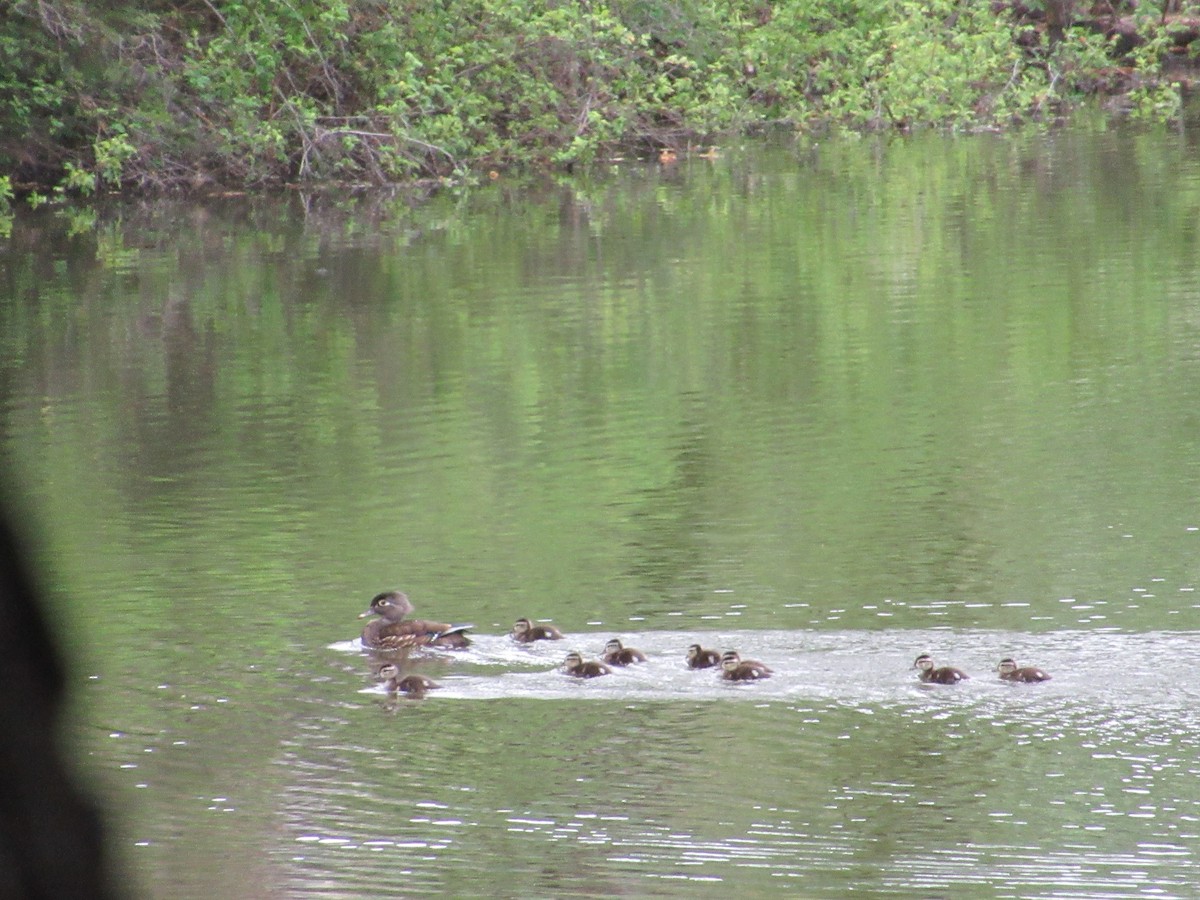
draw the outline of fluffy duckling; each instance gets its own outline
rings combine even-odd
[[[935,667],[932,657],[928,654],[922,654],[914,661],[914,668],[919,669],[919,678],[922,683],[952,684],[969,679],[968,675],[961,670],[950,666]]]
[[[1046,681],[1051,679],[1051,675],[1040,669],[1032,666],[1018,667],[1014,659],[1010,658],[1005,658],[1000,661],[998,668],[1000,680],[1024,683],[1030,683]]]
[[[520,643],[527,643],[542,640],[563,640],[563,635],[559,629],[551,625],[541,624],[534,625],[529,618],[519,618],[514,622],[510,635],[512,639]]]
[[[688,647],[686,659],[688,667],[694,669],[715,667],[721,665],[721,655],[719,651],[704,648],[699,644],[693,644]]]
[[[423,675],[413,673],[406,675],[402,675],[398,666],[393,663],[386,663],[378,670],[378,675],[389,694],[398,693],[410,699],[422,699],[427,691],[440,688],[440,684]]]
[[[761,662],[751,659],[742,660],[737,651],[729,650],[723,653],[721,657],[721,676],[724,680],[741,681],[765,679],[771,676],[772,670]]]
[[[454,625],[423,620],[404,618],[415,609],[407,595],[400,591],[394,590],[378,594],[372,599],[369,608],[358,617],[379,616],[363,628],[361,640],[364,647],[376,650],[401,650],[429,646],[445,649],[463,649],[471,644],[464,632],[474,626],[465,624]]]
[[[581,678],[591,678],[611,674],[609,667],[598,661],[584,661],[578,651],[571,651],[567,655],[562,666],[562,671],[568,675]]]
[[[646,656],[637,649],[624,647],[619,639],[614,638],[607,640],[602,657],[603,662],[610,665],[625,666],[646,660]]]

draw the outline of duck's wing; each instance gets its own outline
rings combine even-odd
[[[473,624],[464,623],[460,624],[451,624],[417,619],[419,620],[406,620],[396,625],[404,628],[406,633],[418,635],[426,635],[433,639],[453,634],[459,634],[474,628]]]
[[[470,643],[463,632],[473,627],[469,624],[454,625],[423,620],[405,620],[397,622],[386,622],[382,620],[375,620],[364,629],[362,639],[364,646],[375,649],[400,649],[425,646],[436,643],[448,647],[466,647]]]

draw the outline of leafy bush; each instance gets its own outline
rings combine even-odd
[[[565,0],[288,0],[267,4],[246,0],[84,4],[81,0],[12,0],[0,9],[0,166],[16,185],[53,185],[79,194],[116,186],[262,185],[302,181],[386,182],[453,176],[509,165],[574,166],[621,149],[645,152],[702,143],[763,124],[839,123],[854,128],[977,127],[1056,114],[1090,92],[1112,85],[1117,45],[1093,28],[1066,26],[1061,40],[1049,41],[1041,25],[1002,5],[951,0],[630,0],[570,3]],[[1179,91],[1162,76],[1168,34],[1147,19],[1140,23],[1149,38],[1123,59],[1134,111],[1159,117],[1179,114]],[[1064,15],[1072,4],[1057,1],[1050,5]]]

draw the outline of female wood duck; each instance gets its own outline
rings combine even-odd
[[[603,662],[610,665],[623,666],[646,661],[646,656],[637,649],[624,647],[619,639],[614,638],[607,640],[602,657]]]
[[[515,621],[510,634],[514,641],[526,643],[542,640],[563,640],[563,635],[559,629],[551,625],[542,624],[534,625],[529,618],[520,618]]]
[[[928,654],[921,654],[915,661],[913,666],[919,670],[919,678],[923,683],[952,684],[969,679],[968,675],[961,670],[950,666],[935,667],[932,657]]]
[[[687,650],[687,663],[689,667],[694,669],[715,667],[721,664],[721,655],[718,651],[704,648],[699,644],[691,644]]]
[[[453,625],[417,619],[405,620],[405,616],[412,612],[414,608],[406,595],[400,591],[388,591],[376,595],[372,600],[369,608],[358,617],[365,618],[372,615],[380,617],[369,623],[362,631],[361,640],[364,647],[377,650],[399,650],[429,646],[445,649],[463,649],[471,644],[464,632],[474,626],[465,624]]]
[[[1026,683],[1040,682],[1050,680],[1052,676],[1038,668],[1029,666],[1025,667],[1018,667],[1014,659],[1010,658],[1005,658],[1000,661],[998,668],[1000,679],[1008,681]]]
[[[609,667],[599,661],[584,661],[578,651],[571,651],[566,656],[562,668],[565,674],[575,677],[584,678],[590,678],[611,674]]]
[[[423,675],[413,673],[402,675],[399,667],[393,663],[387,663],[380,667],[378,674],[389,694],[394,693],[402,694],[411,699],[419,699],[423,697],[426,691],[441,688],[440,684]]]
[[[721,676],[724,680],[737,681],[743,681],[765,679],[771,676],[772,670],[760,661],[749,659],[743,660],[735,650],[728,650],[721,655]]]

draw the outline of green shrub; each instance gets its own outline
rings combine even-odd
[[[853,128],[971,127],[1000,125],[1062,111],[1112,79],[1115,46],[1093,31],[1069,27],[1054,45],[1003,4],[947,0],[623,0],[573,3],[562,0],[287,0],[275,4],[244,0],[86,4],[79,0],[10,0],[0,11],[0,168],[15,183],[51,184],[78,195],[119,186],[265,185],[301,181],[393,182],[423,177],[462,177],[485,168],[518,165],[571,167],[612,152],[703,144],[762,124],[840,124]],[[1150,39],[1130,56],[1133,113],[1161,118],[1179,115],[1180,93],[1162,75],[1168,35],[1147,17],[1140,24]]]

